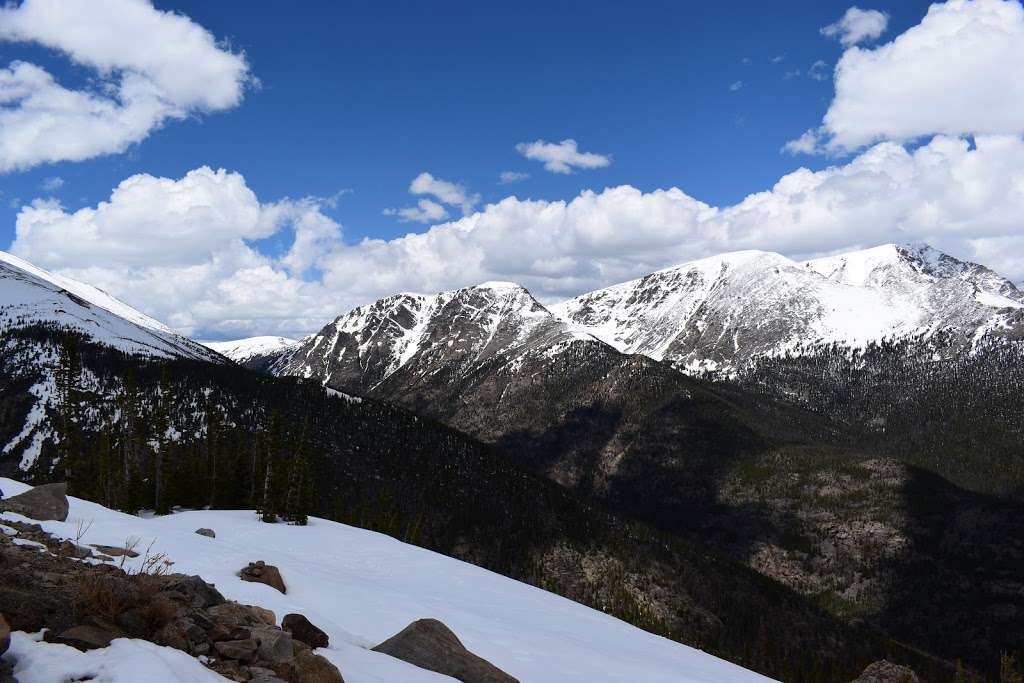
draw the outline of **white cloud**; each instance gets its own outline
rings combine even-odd
[[[742,80],[733,82],[729,86],[729,90],[733,92],[738,91],[744,87],[744,82]]]
[[[19,5],[0,6],[0,41],[37,44],[61,52],[73,62],[95,71],[95,86],[77,91],[61,86],[45,68],[17,60],[0,69],[0,173],[23,169],[49,162],[74,161],[122,151],[169,120],[231,108],[241,101],[246,84],[251,80],[244,56],[220,47],[210,33],[181,14],[156,10],[147,0],[25,0]]]
[[[53,193],[60,189],[64,186],[65,182],[63,178],[59,176],[55,176],[51,177],[48,177],[43,180],[40,185],[41,189],[47,192]]]
[[[979,136],[973,146],[958,138],[940,137],[911,151],[895,143],[878,144],[845,164],[818,171],[800,169],[781,178],[773,187],[731,206],[714,207],[675,188],[647,192],[628,186],[583,192],[568,201],[521,200],[511,196],[454,221],[391,240],[368,239],[345,245],[339,225],[323,214],[316,199],[261,204],[238,174],[199,168],[178,181],[141,176],[129,178],[99,207],[70,212],[51,202],[21,208],[14,251],[28,259],[93,282],[181,330],[209,337],[263,333],[302,334],[350,308],[399,291],[431,292],[494,279],[520,281],[544,301],[552,301],[688,260],[737,249],[768,249],[798,258],[892,241],[926,241],[953,254],[986,263],[1014,280],[1024,279],[1024,235],[1019,228],[1024,209],[1024,140],[1018,136]],[[260,255],[252,242],[266,236],[292,240],[283,257]]]
[[[530,174],[525,172],[509,171],[504,171],[500,173],[499,180],[499,184],[510,184],[523,181],[529,178]]]
[[[469,213],[480,200],[479,194],[470,194],[464,185],[440,179],[427,172],[423,172],[414,178],[409,187],[410,194],[432,196],[441,203],[426,198],[420,199],[415,207],[397,208],[386,208],[383,213],[392,216],[399,216],[402,221],[429,223],[441,221],[448,217],[448,212],[442,204],[458,207],[464,215]]]
[[[836,37],[844,47],[849,47],[860,43],[877,39],[887,28],[889,16],[885,13],[875,10],[863,10],[856,6],[851,6],[838,21],[820,29],[821,34],[830,37]]]
[[[384,210],[384,215],[395,216],[399,216],[401,221],[409,222],[435,223],[448,218],[448,211],[440,204],[428,199],[420,199],[416,207],[394,208],[389,208]]]
[[[782,151],[791,154],[821,154],[823,151],[820,146],[820,140],[818,132],[812,129],[805,132],[798,138],[787,142],[782,146]]]
[[[528,159],[543,162],[546,170],[557,173],[566,174],[572,173],[574,168],[591,169],[605,167],[611,164],[611,156],[587,152],[580,152],[576,141],[572,139],[565,139],[558,143],[549,143],[542,140],[526,143],[520,143],[516,145],[516,150]]]
[[[933,4],[922,21],[889,43],[870,50],[854,47],[845,51],[835,70],[835,96],[817,134],[825,150],[834,153],[850,152],[882,140],[907,141],[934,135],[1024,134],[1024,85],[1019,66],[1024,64],[1024,10],[1018,0],[951,0],[943,4]]]
[[[470,194],[463,185],[436,178],[429,173],[423,172],[413,179],[409,188],[410,193],[416,195],[429,195],[433,196],[443,203],[448,205],[460,207],[464,214],[470,212],[475,205],[479,203],[481,197],[477,194]]]

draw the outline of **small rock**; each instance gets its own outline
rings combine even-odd
[[[242,661],[250,661],[254,658],[257,648],[257,643],[251,639],[239,640],[223,641],[214,643],[215,650],[224,658]]]
[[[328,647],[329,642],[329,638],[327,634],[319,628],[314,625],[304,616],[300,614],[287,614],[282,621],[282,628],[292,634],[293,638],[307,644],[313,648]]]
[[[273,664],[286,664],[291,663],[294,657],[292,643],[292,637],[290,633],[273,627],[264,626],[251,629],[251,638],[257,642],[258,646],[257,656],[259,660]]]
[[[424,669],[450,676],[464,683],[518,683],[518,681],[482,658],[467,650],[452,631],[440,621],[433,619],[422,619],[412,623],[396,635],[372,649],[397,658]]]
[[[7,511],[17,513],[33,519],[44,521],[66,521],[69,510],[65,483],[57,483],[37,486],[23,493],[0,501],[0,511]]]
[[[248,683],[288,683],[283,679],[279,678],[273,670],[268,669],[261,667],[253,666],[249,668],[250,679]]]
[[[852,683],[920,683],[920,680],[910,668],[893,663],[886,660],[880,660],[869,665]]]
[[[214,530],[207,528],[200,528],[195,531],[196,534],[211,538],[216,538],[216,534],[215,534]]]
[[[103,628],[93,625],[78,625],[66,630],[56,637],[53,642],[69,645],[83,651],[102,648],[109,646],[112,639],[118,636]]]
[[[240,572],[240,577],[245,581],[262,583],[270,586],[282,593],[286,593],[286,586],[277,567],[265,564],[262,560],[250,564]]]
[[[89,549],[77,545],[71,541],[65,540],[60,543],[58,547],[59,554],[65,557],[72,557],[80,559],[88,558],[93,556],[93,552]]]
[[[0,614],[0,655],[6,652],[10,643],[10,628],[6,620],[2,614]]]
[[[339,669],[325,658],[308,650],[299,650],[295,660],[295,667],[296,673],[295,680],[301,683],[345,683]]]
[[[104,545],[100,544],[90,544],[91,547],[109,556],[116,557],[126,556],[130,558],[135,558],[139,556],[139,553],[129,548]]]

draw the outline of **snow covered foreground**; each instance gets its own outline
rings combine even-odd
[[[614,618],[552,594],[453,559],[403,543],[380,534],[313,517],[307,527],[263,524],[249,511],[192,511],[148,519],[124,514],[71,497],[68,521],[40,523],[46,531],[60,537],[75,538],[80,521],[91,525],[80,543],[122,546],[128,537],[140,538],[139,548],[166,553],[174,563],[172,571],[201,575],[227,598],[272,609],[279,619],[289,612],[300,612],[329,634],[331,647],[317,651],[339,667],[347,683],[453,681],[369,650],[418,618],[434,617],[449,625],[469,649],[525,683],[578,681],[709,682],[763,682],[769,679],[692,648],[649,634]],[[14,634],[10,651],[20,660],[15,675],[21,683],[49,683],[88,673],[104,683],[196,682],[224,681],[184,653],[136,640],[118,639],[109,648],[83,653],[63,645],[39,643],[26,634]],[[235,572],[256,559],[278,566],[289,589],[285,596],[265,585],[240,581]],[[31,487],[0,477],[0,489],[8,497]],[[193,533],[199,527],[213,528],[218,536],[212,539]],[[0,518],[21,519],[17,514],[1,513]]]

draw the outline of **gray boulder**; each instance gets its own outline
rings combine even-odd
[[[412,623],[399,633],[372,649],[392,656],[424,669],[450,676],[464,683],[519,683],[516,679],[502,671],[487,661],[467,650],[452,631],[437,619],[422,619]]]
[[[251,628],[251,637],[257,644],[257,655],[259,660],[273,664],[290,664],[294,658],[291,634],[275,627],[266,626]]]
[[[211,538],[215,538],[216,536],[214,530],[207,528],[200,528],[195,531],[196,534]]]
[[[54,638],[54,642],[65,644],[80,650],[87,650],[103,648],[109,646],[112,639],[119,637],[119,633],[91,624],[82,624],[67,629]]]
[[[893,663],[886,660],[880,660],[869,665],[852,683],[920,683],[920,680],[910,668]]]
[[[69,506],[66,494],[66,483],[57,483],[38,486],[21,494],[0,500],[0,512],[5,511],[13,512],[34,519],[42,521],[66,521],[69,511]]]

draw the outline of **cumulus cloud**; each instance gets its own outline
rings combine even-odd
[[[427,172],[423,172],[414,178],[409,187],[410,194],[433,196],[437,201],[425,198],[418,201],[416,207],[396,208],[388,208],[383,211],[384,215],[398,216],[401,221],[421,222],[426,223],[437,222],[448,217],[448,211],[442,204],[458,207],[464,215],[472,211],[474,206],[480,202],[480,196],[469,192],[464,185],[440,179]]]
[[[731,83],[728,87],[729,91],[736,92],[744,87],[744,82],[740,80],[741,81],[736,81]]]
[[[499,176],[499,184],[510,184],[523,181],[529,178],[530,174],[525,172],[507,171],[502,171]]]
[[[849,47],[860,43],[877,39],[887,28],[889,16],[883,12],[875,10],[864,10],[856,6],[851,6],[838,21],[819,29],[822,35],[837,38],[844,47]]]
[[[520,143],[516,145],[516,150],[525,157],[532,160],[543,162],[546,170],[556,173],[565,174],[571,174],[574,168],[591,169],[605,167],[611,164],[611,156],[588,152],[580,152],[576,141],[572,139],[565,139],[558,143],[549,143],[542,140],[526,143]]]
[[[584,192],[566,202],[506,198],[461,218],[392,240],[369,239],[346,244],[341,229],[314,199],[261,203],[238,174],[200,168],[177,180],[135,176],[123,182],[105,203],[71,212],[54,202],[38,202],[20,209],[14,253],[96,284],[182,331],[207,337],[271,333],[295,335],[311,331],[347,309],[399,291],[431,292],[494,279],[520,281],[546,303],[685,261],[736,249],[767,249],[799,258],[893,241],[926,241],[959,257],[980,261],[1019,282],[1024,276],[1024,236],[1019,228],[1024,209],[1024,140],[1019,136],[978,136],[973,145],[961,139],[942,136],[912,150],[892,142],[878,144],[848,162],[818,171],[800,169],[781,178],[771,189],[750,195],[732,206],[715,207],[675,188],[645,192],[628,185]],[[291,243],[277,258],[261,254],[254,245],[270,235]]]
[[[835,70],[835,95],[819,129],[812,131],[823,151],[845,154],[882,140],[909,141],[934,135],[1024,134],[1024,82],[1017,67],[1024,63],[1024,9],[1018,0],[950,0],[944,4],[933,4],[921,22],[886,44],[873,49],[853,47],[845,51]]]
[[[0,6],[0,41],[35,44],[58,51],[73,62],[96,72],[92,87],[76,90],[63,87],[44,67],[18,60],[0,69],[0,172],[24,169],[44,163],[69,160],[74,161],[123,151],[169,120],[185,118],[193,114],[223,110],[238,105],[251,78],[244,56],[221,47],[209,32],[183,15],[156,10],[147,0],[25,0],[19,5]]]

